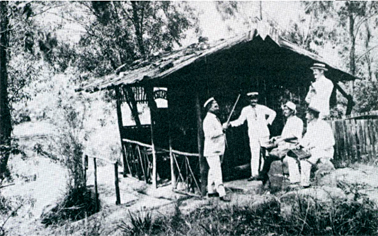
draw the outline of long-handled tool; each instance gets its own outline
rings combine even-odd
[[[227,126],[228,126],[229,123],[232,115],[240,98],[241,94],[239,94],[236,100],[236,102],[235,102],[231,111],[226,122]]]
[[[236,102],[235,102],[231,111],[226,122],[228,128],[228,125],[230,121],[231,117],[233,113],[240,98],[241,94],[239,94],[236,100]],[[224,155],[222,155],[221,158],[221,163],[223,163]],[[228,146],[227,141],[225,138],[225,143],[226,147]]]

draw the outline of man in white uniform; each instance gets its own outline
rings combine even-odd
[[[296,106],[293,102],[289,101],[283,106],[283,113],[286,118],[286,122],[281,134],[281,136],[275,137],[271,139],[271,143],[275,144],[277,147],[271,150],[266,158],[263,168],[260,174],[260,178],[264,185],[269,179],[268,174],[270,169],[271,163],[276,160],[282,160],[286,155],[289,150],[294,148],[302,138],[303,128],[303,121],[296,116]]]
[[[225,149],[225,135],[220,121],[217,116],[217,114],[219,111],[219,106],[214,98],[210,98],[204,103],[207,113],[203,121],[204,141],[204,155],[206,159],[209,166],[208,178],[207,183],[208,181],[207,191],[208,189],[208,196],[215,196],[216,193],[219,194],[220,200],[225,201],[231,201],[227,198],[225,198],[226,194],[223,184],[222,172],[221,165],[221,157],[224,153]]]
[[[300,183],[301,186],[306,188],[310,186],[310,175],[312,166],[319,162],[324,163],[330,163],[330,161],[333,157],[334,153],[334,147],[335,141],[332,129],[329,124],[325,121],[319,118],[320,110],[314,107],[309,107],[306,113],[307,125],[307,131],[303,138],[299,143],[299,147],[310,153],[311,157],[303,160],[299,160],[301,171],[299,171],[298,165],[296,160],[292,160],[292,157],[286,157],[293,161],[288,162],[289,166],[289,172],[290,178],[292,183]]]
[[[230,121],[230,126],[235,127],[242,125],[246,120],[248,127],[248,133],[250,145],[251,157],[251,176],[247,181],[257,180],[259,175],[259,167],[263,165],[263,159],[261,164],[260,161],[260,151],[261,145],[269,141],[270,132],[269,131],[268,125],[271,125],[274,120],[276,116],[276,112],[273,110],[263,105],[257,104],[258,100],[258,92],[251,92],[247,94],[251,104],[243,108],[239,117],[239,118],[231,122]]]
[[[323,119],[328,116],[329,116],[330,112],[330,104],[329,106],[330,99],[334,86],[331,80],[327,79],[324,75],[324,72],[328,70],[324,64],[320,63],[316,63],[310,68],[313,70],[313,74],[315,79],[315,83],[312,83],[306,96],[305,101],[312,107],[316,107],[320,110],[319,118]]]

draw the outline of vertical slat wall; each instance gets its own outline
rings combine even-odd
[[[334,120],[328,121],[333,129],[334,136],[336,141],[335,148],[335,160],[346,163],[359,162],[376,162],[378,158],[377,159],[378,149],[378,119],[347,119],[345,120]]]

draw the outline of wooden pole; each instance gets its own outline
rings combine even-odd
[[[116,97],[116,108],[117,112],[118,124],[120,138],[121,148],[123,159],[123,176],[126,177],[127,169],[126,150],[123,145],[122,138],[123,123],[122,118],[121,104],[122,104],[120,91],[119,88],[120,87],[115,87]]]
[[[201,195],[204,196],[206,195],[206,191],[207,179],[205,165],[206,165],[206,161],[203,155],[203,134],[202,125],[201,110],[201,106],[199,100],[199,95],[197,89],[196,92],[196,105],[197,125],[197,143],[199,155],[200,175],[201,181],[200,179],[201,187]]]
[[[88,161],[88,156],[86,155],[84,155],[83,162],[83,166],[84,178],[83,176],[84,180],[84,184],[86,188],[87,184],[86,186],[87,181],[87,177]]]
[[[98,190],[97,181],[97,169],[96,158],[93,158],[94,162],[94,177],[95,193],[95,212],[98,212],[99,208]]]
[[[118,172],[118,162],[117,160],[114,164],[115,181],[115,185],[116,201],[116,205],[120,205],[121,204],[120,193],[119,185]]]
[[[350,115],[354,105],[355,104],[353,100],[353,97],[345,92],[340,86],[338,83],[334,83],[335,88],[348,100],[347,104],[346,115]]]
[[[145,86],[148,103],[150,108],[151,128],[151,139],[152,153],[153,161],[152,180],[152,184],[154,188],[157,188],[157,159],[155,146],[154,141],[154,112],[157,109],[156,104],[153,98],[153,87],[149,86]]]
[[[176,180],[174,168],[174,158],[172,150],[173,150],[172,145],[172,129],[171,125],[172,121],[172,115],[171,113],[169,101],[170,97],[170,91],[169,88],[167,92],[168,110],[168,116],[169,128],[168,132],[169,144],[170,165],[171,171],[171,182],[172,190],[174,190],[176,185]]]

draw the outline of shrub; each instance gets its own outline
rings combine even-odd
[[[177,205],[175,212],[172,216],[164,216],[157,219],[153,220],[151,212],[137,215],[133,215],[129,212],[131,225],[124,223],[120,225],[126,235],[370,235],[378,235],[378,222],[376,221],[378,214],[375,203],[366,198],[353,200],[334,199],[332,204],[327,204],[308,196],[300,196],[298,195],[293,205],[294,206],[291,214],[285,214],[281,213],[282,204],[277,198],[272,198],[254,207],[246,206],[233,206],[229,205],[225,207],[211,206],[212,207],[203,206],[186,215],[182,214]]]
[[[161,219],[159,219],[153,220],[152,213],[151,211],[141,211],[138,213],[132,214],[129,210],[130,223],[129,225],[126,221],[122,221],[118,224],[118,228],[119,228],[123,231],[124,235],[130,235],[134,236],[143,235],[155,235],[159,233],[159,232],[163,232],[165,231],[163,226],[165,225]]]
[[[97,212],[96,209],[96,204],[94,196],[95,194],[90,190],[84,187],[74,188],[70,189],[64,198],[54,207],[50,211],[46,213],[42,214],[41,218],[42,220],[42,224],[46,225],[46,226],[54,224],[58,224],[66,220],[70,220],[74,221],[82,219],[85,217],[86,212],[88,216]]]

